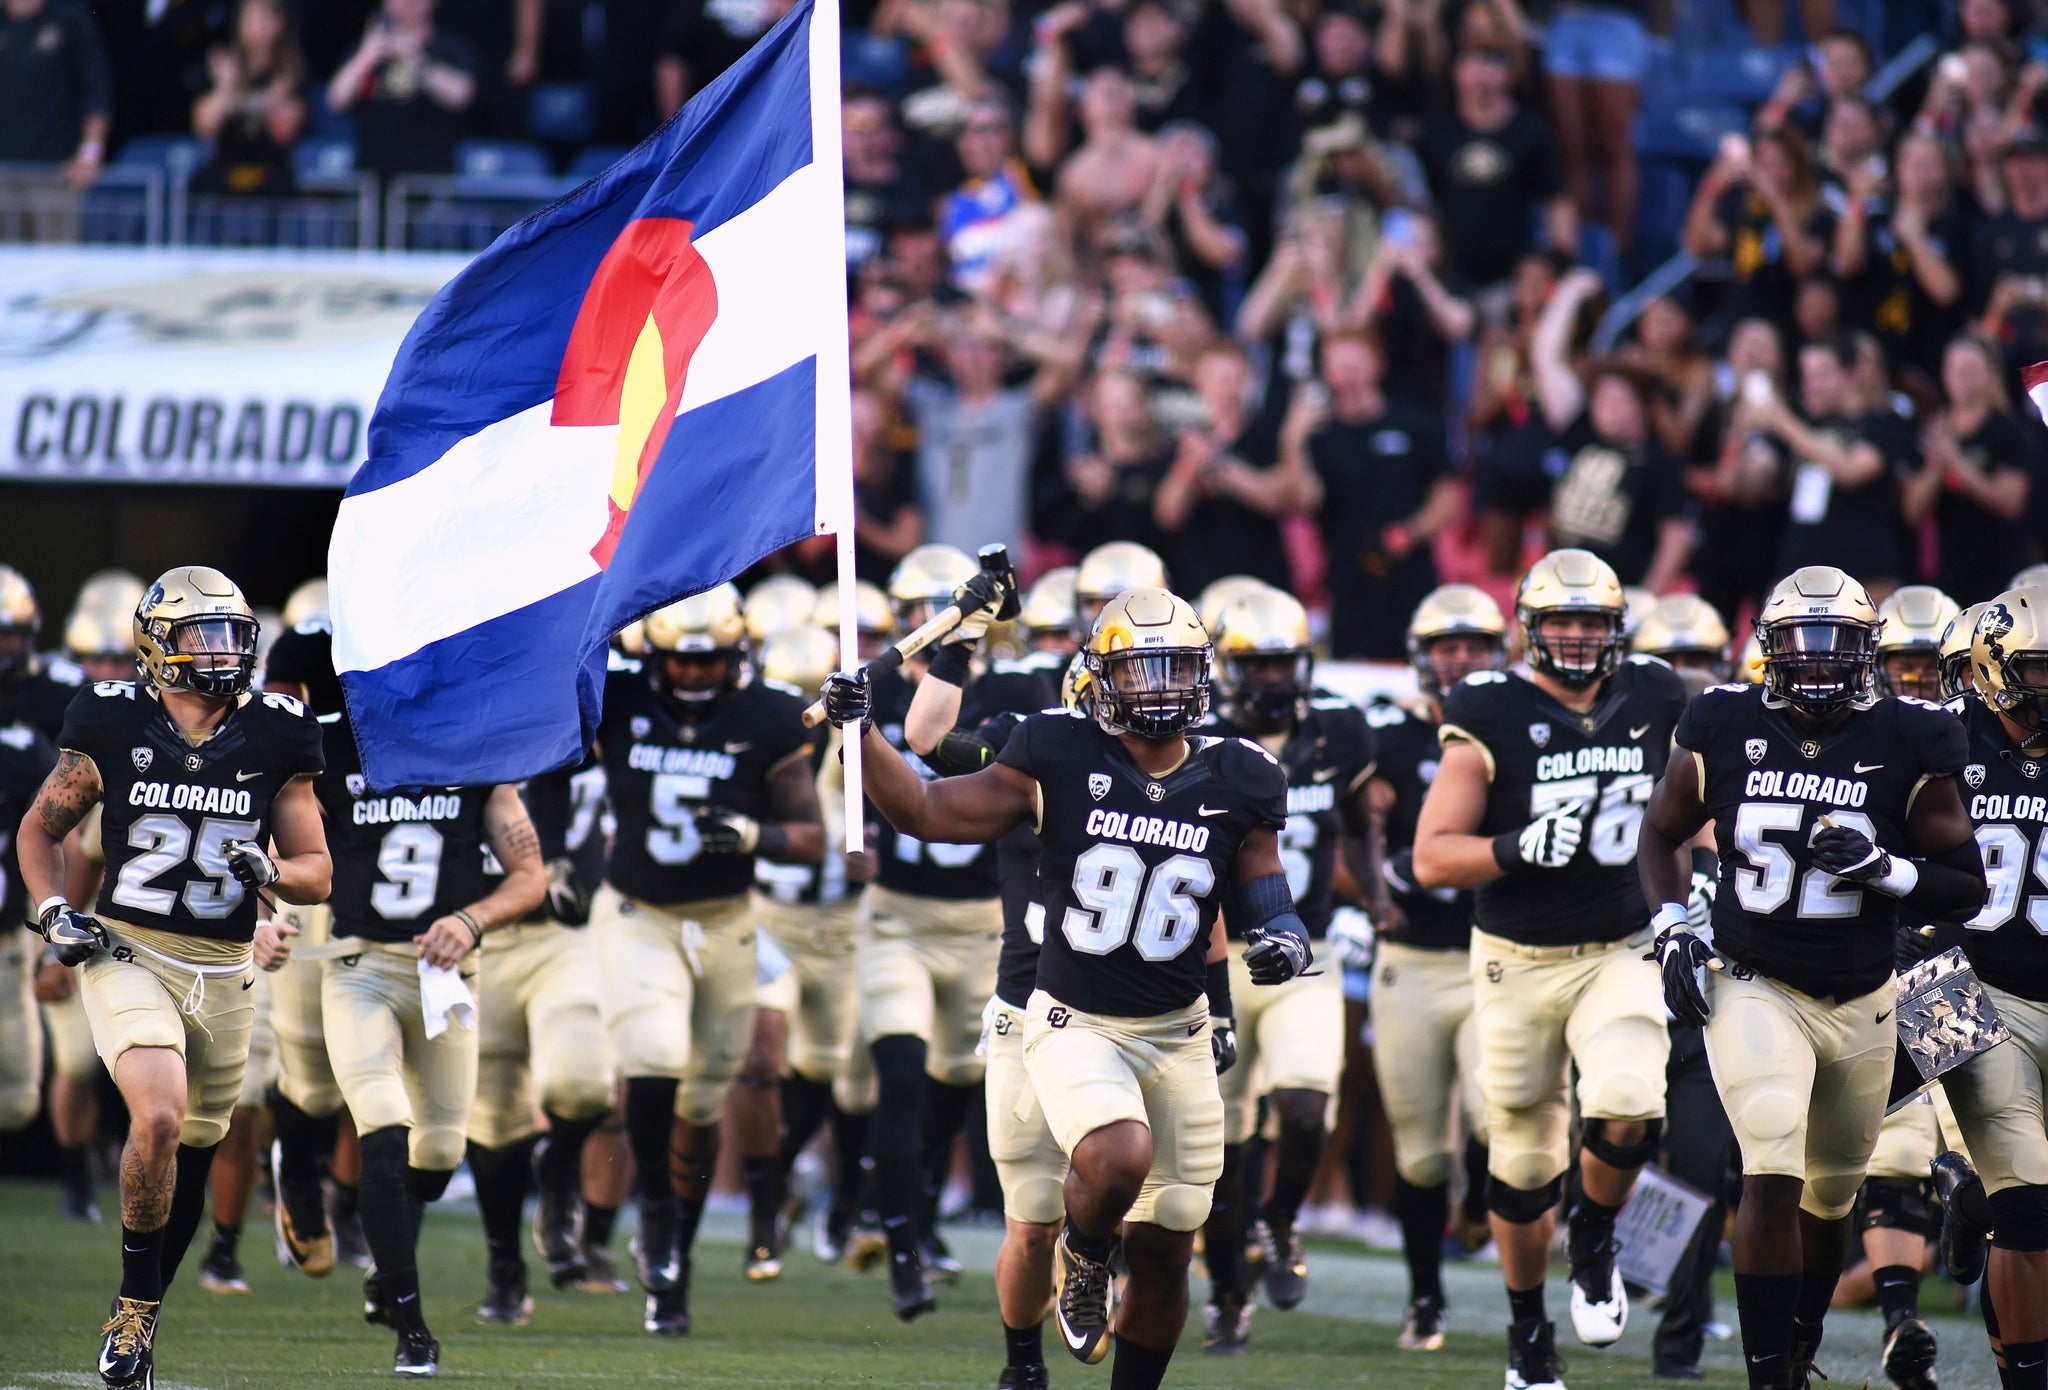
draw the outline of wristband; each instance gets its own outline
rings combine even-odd
[[[1669,931],[1688,929],[1688,915],[1684,904],[1666,901],[1656,911],[1650,919],[1649,926],[1661,936]]]
[[[483,929],[476,919],[467,909],[456,911],[453,916],[471,930],[473,937],[472,950],[480,947]]]
[[[972,667],[973,643],[959,642],[940,646],[927,667],[927,675],[963,689],[968,682]]]
[[[1891,896],[1902,898],[1912,892],[1919,882],[1919,870],[1913,861],[1903,856],[1888,855],[1889,867],[1883,875],[1867,881],[1868,886]]]
[[[789,831],[781,824],[775,823],[758,824],[755,854],[771,859],[779,859],[787,853],[789,845]]]
[[[1524,866],[1520,851],[1520,831],[1507,831],[1492,837],[1492,855],[1497,866],[1505,873],[1511,873]]]
[[[60,893],[46,899],[37,907],[36,920],[40,922],[48,917],[53,910],[70,907],[68,899]]]
[[[1717,879],[1719,863],[1717,850],[1697,845],[1690,852],[1691,873]]]

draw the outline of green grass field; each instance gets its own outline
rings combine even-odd
[[[697,1331],[685,1340],[657,1341],[639,1333],[640,1298],[536,1289],[534,1321],[524,1328],[480,1327],[472,1319],[483,1284],[481,1238],[472,1209],[454,1205],[430,1214],[420,1254],[427,1314],[443,1346],[442,1378],[505,1390],[668,1382],[707,1387],[887,1386],[892,1387],[992,1387],[1003,1360],[990,1268],[996,1238],[980,1230],[949,1233],[969,1271],[958,1286],[940,1290],[940,1313],[906,1328],[889,1315],[884,1280],[821,1267],[806,1251],[793,1251],[781,1282],[751,1287],[741,1279],[737,1224],[729,1218],[709,1220],[692,1303]],[[1505,1306],[1495,1266],[1471,1263],[1449,1270],[1454,1334],[1445,1352],[1425,1357],[1392,1346],[1405,1288],[1401,1265],[1389,1256],[1323,1247],[1312,1249],[1310,1301],[1291,1314],[1260,1309],[1246,1356],[1214,1359],[1199,1352],[1198,1313],[1167,1380],[1170,1386],[1271,1390],[1344,1386],[1497,1387]],[[253,1293],[218,1297],[197,1288],[195,1251],[173,1292],[157,1341],[159,1389],[328,1386],[383,1380],[389,1373],[393,1337],[361,1320],[358,1272],[344,1269],[319,1282],[277,1267],[268,1232],[253,1221],[243,1252]],[[99,1327],[118,1279],[117,1232],[64,1223],[54,1187],[0,1183],[0,1390],[93,1385]],[[1572,1345],[1561,1278],[1550,1287],[1573,1390],[1651,1386],[1647,1353],[1652,1316],[1638,1312],[1617,1352],[1598,1353]],[[1831,1318],[1824,1365],[1838,1388],[1881,1379],[1875,1315],[1859,1311]],[[1944,1390],[1992,1390],[1997,1380],[1975,1318],[1937,1316]],[[1048,1330],[1053,1385],[1108,1390],[1108,1366],[1086,1368],[1068,1359]],[[1742,1385],[1738,1348],[1732,1342],[1709,1345],[1710,1384]],[[614,1246],[623,1261],[628,1232],[621,1229]]]

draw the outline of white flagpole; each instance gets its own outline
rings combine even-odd
[[[840,668],[849,672],[858,668],[858,612],[855,570],[855,516],[851,430],[851,380],[844,267],[843,155],[840,116],[840,0],[814,0],[809,46],[814,167],[826,177],[819,215],[829,220],[826,244],[836,249],[840,263],[827,278],[838,304],[825,306],[839,327],[821,348],[817,360],[817,460],[818,533],[835,533],[839,604]],[[851,854],[865,849],[860,729],[855,728],[843,748],[845,850]]]

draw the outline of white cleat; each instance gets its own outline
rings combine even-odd
[[[1598,1277],[1598,1266],[1576,1272],[1570,1281],[1570,1308],[1575,1334],[1583,1344],[1596,1348],[1611,1345],[1622,1337],[1627,1322],[1628,1299],[1621,1275],[1610,1253],[1601,1263],[1605,1265],[1608,1286],[1605,1298],[1595,1301],[1582,1286],[1582,1276]]]

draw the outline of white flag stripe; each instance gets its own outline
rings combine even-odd
[[[2048,381],[2044,381],[2029,388],[2028,394],[2038,412],[2042,415],[2044,422],[2048,422]]]
[[[566,590],[599,572],[590,552],[605,530],[617,427],[551,427],[551,399],[463,440],[428,468],[388,487],[343,500],[330,545],[329,575],[334,606],[335,659],[338,670],[372,671],[448,637]]]

